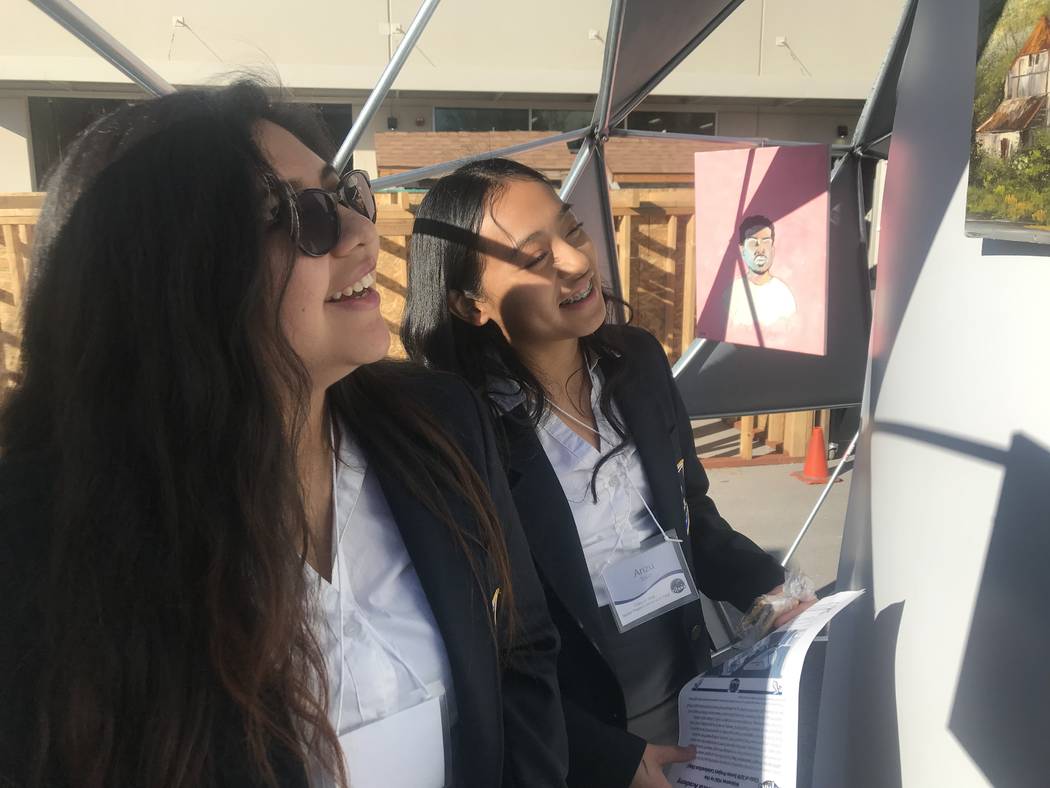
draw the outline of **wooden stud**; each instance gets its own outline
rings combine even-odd
[[[808,448],[808,444],[814,425],[815,411],[800,411],[787,414],[785,430],[784,449],[785,454],[792,457],[805,457]]]
[[[754,437],[754,416],[747,415],[741,417],[740,424],[740,457],[744,460],[751,460]]]
[[[798,412],[790,412],[785,414],[784,440],[783,449],[783,453],[788,456],[798,456],[796,452],[798,444]]]
[[[677,260],[679,256],[678,237],[679,221],[677,216],[670,215],[666,219],[666,237],[665,244],[672,254],[669,258],[662,260],[663,266],[663,278],[666,289],[662,297],[664,304],[664,337],[666,337],[665,349],[668,351],[668,355],[677,357],[681,343],[675,341],[679,326],[675,325],[678,290],[676,280]]]
[[[11,256],[12,295],[19,311],[22,307],[28,268],[29,258],[31,251],[35,225],[21,224],[17,226],[16,243]]]
[[[617,233],[617,247],[618,269],[621,283],[623,299],[635,307],[632,297],[631,279],[632,231],[633,217],[625,214],[621,219],[621,223]]]
[[[696,257],[695,216],[691,215],[687,220],[685,226],[682,297],[682,321],[680,339],[680,354],[684,353],[695,337],[696,311]]]
[[[782,413],[769,414],[766,442],[766,445],[772,448],[780,449],[784,443],[786,414]]]
[[[4,248],[7,266],[11,279],[11,292],[16,310],[21,308],[22,300],[22,286],[25,279],[19,276],[19,272],[22,267],[21,262],[21,252],[17,229],[18,225],[12,224],[3,224],[2,229]]]

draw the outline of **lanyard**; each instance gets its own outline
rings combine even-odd
[[[682,543],[681,539],[670,536],[667,530],[663,527],[647,502],[630,478],[629,470],[622,458],[617,458],[619,462],[620,472],[627,485],[642,503],[647,512],[658,528],[665,542]],[[602,440],[609,444],[599,430],[582,421],[560,407],[549,399],[548,404],[556,411],[597,436],[601,445]],[[617,552],[621,547],[625,531],[629,521],[626,521],[617,528],[617,539],[613,549],[613,553]],[[606,563],[606,567],[612,561],[611,557]],[[597,415],[595,419],[597,426]]]

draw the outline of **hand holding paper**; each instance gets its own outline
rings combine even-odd
[[[647,744],[635,775],[630,784],[629,788],[670,788],[670,784],[664,776],[663,767],[668,764],[687,763],[696,758],[696,751],[694,747],[670,746]]]
[[[784,584],[757,598],[751,608],[741,622],[742,637],[739,645],[745,648],[751,646],[771,631],[780,628],[795,618],[812,605],[816,600],[813,583],[807,576],[797,572],[790,572]]]

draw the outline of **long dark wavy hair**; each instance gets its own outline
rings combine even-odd
[[[409,246],[408,292],[404,319],[399,334],[410,358],[427,366],[460,374],[487,398],[494,415],[502,414],[496,395],[507,391],[502,382],[498,391],[491,388],[492,381],[508,382],[525,397],[525,416],[535,427],[547,411],[548,394],[534,371],[525,364],[493,320],[476,327],[453,315],[448,304],[448,294],[457,291],[473,298],[481,293],[483,258],[480,230],[485,214],[493,209],[510,182],[533,181],[555,189],[550,180],[534,169],[510,159],[491,158],[468,163],[440,180],[427,192],[418,209]],[[605,453],[592,471],[591,494],[596,499],[596,475],[603,464],[623,449],[629,439],[628,430],[612,406],[625,371],[617,364],[602,386],[599,404],[602,412],[619,437],[619,442]],[[614,305],[629,306],[604,289],[607,319],[594,333],[579,339],[584,358],[592,363],[621,356],[621,347],[610,328]]]
[[[0,410],[0,447],[6,464],[43,457],[47,469],[46,552],[37,587],[26,590],[39,612],[40,663],[30,735],[30,785],[215,786],[222,758],[215,741],[243,742],[250,772],[262,783],[276,785],[275,755],[309,767],[318,763],[345,784],[340,748],[327,716],[325,661],[312,631],[304,568],[310,540],[296,460],[309,390],[306,372],[281,331],[277,308],[296,256],[292,239],[266,226],[275,175],[252,136],[262,118],[280,124],[327,160],[331,147],[313,113],[272,99],[273,92],[246,80],[222,89],[187,91],[123,108],[90,126],[52,177],[37,231],[23,333],[20,379]],[[509,590],[507,553],[494,509],[477,472],[435,421],[399,385],[416,371],[386,363],[360,369],[329,390],[328,402],[376,463],[396,465],[409,489],[446,524],[467,553],[479,583],[494,579]],[[477,523],[455,522],[446,496],[465,499]],[[287,255],[283,272],[269,263],[275,251]]]

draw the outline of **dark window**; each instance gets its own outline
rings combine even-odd
[[[322,122],[331,140],[337,148],[344,140],[352,125],[352,106],[348,104],[317,104],[316,107]]]
[[[32,143],[36,189],[41,190],[46,187],[46,178],[79,134],[96,119],[131,102],[125,100],[53,97],[29,97],[30,130]]]
[[[557,132],[570,131],[586,127],[590,125],[593,113],[589,110],[533,109],[531,113],[531,129],[541,131],[553,131]]]
[[[445,108],[437,107],[435,111],[435,131],[512,131],[529,129],[529,109],[466,108]]]
[[[315,104],[319,117],[334,147],[333,152],[339,148],[352,126],[352,104]],[[353,155],[346,164],[347,168],[353,168]]]
[[[709,112],[679,112],[637,111],[629,114],[627,120],[627,128],[634,130],[711,135],[715,134],[716,114]]]
[[[36,183],[38,189],[45,189],[47,176],[65,153],[78,134],[98,118],[131,102],[119,99],[100,99],[53,97],[29,97],[30,125]],[[317,104],[316,108],[322,122],[336,147],[340,145],[351,127],[352,119],[352,106],[348,104]]]

